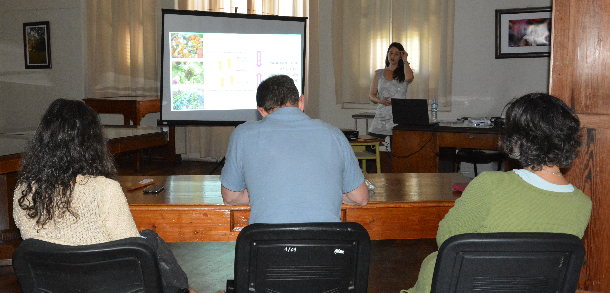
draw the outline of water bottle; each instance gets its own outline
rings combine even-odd
[[[436,99],[433,99],[433,101],[431,105],[431,120],[433,121],[437,121],[437,118],[438,104]]]

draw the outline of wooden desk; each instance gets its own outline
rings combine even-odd
[[[160,99],[152,97],[110,97],[106,98],[87,98],[83,99],[84,103],[95,110],[97,113],[110,114],[122,114],[124,118],[124,125],[130,125],[130,121],[132,121],[134,126],[139,126],[142,119],[146,114],[160,112]]]
[[[392,142],[392,173],[438,173],[440,148],[467,148],[491,150],[498,150],[499,128],[457,127],[453,127],[445,125],[434,127],[414,127],[396,126],[393,131]]]
[[[134,219],[139,230],[146,229],[155,230],[166,242],[227,242],[234,241],[242,228],[248,225],[249,206],[223,206],[218,175],[185,175],[180,176],[121,176],[119,180],[125,192]],[[364,176],[376,186],[368,205],[364,207],[343,205],[342,212],[342,220],[358,222],[367,229],[372,240],[391,239],[414,239],[435,238],[438,224],[453,205],[459,193],[452,191],[452,183],[469,182],[468,178],[456,173],[422,174],[384,174],[368,174]],[[165,184],[165,191],[156,195],[144,194],[142,189],[126,192],[126,188],[145,178],[152,178],[159,184]]]

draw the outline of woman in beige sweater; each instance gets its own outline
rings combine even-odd
[[[176,292],[181,289],[189,288],[187,276],[180,267],[165,242],[153,230],[138,231],[129,209],[126,198],[119,183],[113,179],[116,175],[113,159],[109,153],[97,113],[80,101],[58,99],[51,104],[44,115],[33,138],[22,156],[18,185],[15,191],[13,209],[15,221],[23,239],[33,238],[63,245],[83,245],[100,243],[132,237],[145,237],[151,246],[156,250],[160,266],[165,292]]]

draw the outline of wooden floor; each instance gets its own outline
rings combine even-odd
[[[368,293],[398,292],[402,289],[408,289],[415,283],[422,260],[430,253],[437,250],[435,239],[425,239],[423,240],[388,240],[372,241],[372,245]],[[190,285],[200,293],[211,293],[224,289],[226,279],[233,279],[234,243],[169,243],[178,261],[189,277]],[[146,175],[195,175],[210,174],[218,166],[212,174],[220,174],[222,166],[212,162],[184,161],[173,164],[152,161],[147,167]],[[16,293],[20,291],[14,275],[10,266],[0,266],[0,293]],[[141,175],[132,171],[129,157],[117,157],[120,175]],[[387,170],[382,159],[382,172]]]

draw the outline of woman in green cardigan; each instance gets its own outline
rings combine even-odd
[[[548,94],[532,93],[521,97],[511,102],[506,109],[505,123],[500,138],[500,146],[510,157],[519,161],[524,168],[505,172],[483,172],[472,181],[439,225],[436,239],[439,247],[448,238],[455,235],[467,233],[515,232],[551,232],[572,234],[582,238],[591,214],[591,200],[580,190],[571,185],[563,176],[560,168],[568,167],[576,156],[578,148],[581,146],[580,123],[575,113],[562,101]],[[417,282],[413,288],[400,292],[417,293],[430,292],[437,252],[434,252],[423,261]]]

